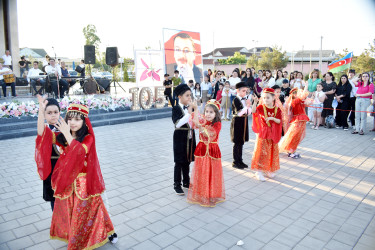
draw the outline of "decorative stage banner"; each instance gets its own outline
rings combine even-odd
[[[203,66],[202,60],[201,49],[200,33],[198,32],[185,31],[169,29],[163,29],[164,49],[165,54],[165,58],[166,72],[172,77],[176,68],[182,77],[183,82],[186,83],[190,80],[201,83],[203,80],[202,70]]]
[[[136,80],[138,87],[161,86],[163,85],[164,77],[164,68],[163,51],[149,50],[136,50],[135,53]]]

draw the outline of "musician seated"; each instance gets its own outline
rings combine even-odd
[[[62,76],[61,69],[58,65],[56,65],[55,59],[51,58],[50,59],[50,65],[46,66],[45,68],[46,74],[53,77],[57,77],[59,79],[60,95],[58,94],[59,92],[57,81],[55,80],[50,81],[51,86],[56,98],[63,98],[65,93],[68,89],[69,85],[68,84],[65,80],[61,79]]]
[[[12,72],[12,70],[6,67],[3,67],[3,63],[1,61],[0,64],[0,85],[2,86],[4,97],[6,97],[6,89],[7,85],[4,80],[4,75],[13,73]],[[15,82],[13,82],[11,83],[10,84],[13,98],[14,97],[16,96],[15,86]],[[1,93],[0,96],[1,98]]]
[[[71,75],[69,73],[67,67],[66,69],[66,65],[64,61],[63,60],[60,64],[61,68],[61,72],[63,77],[71,77]],[[74,79],[61,79],[68,82],[66,83],[68,83],[70,88],[71,87],[76,83],[76,80]]]
[[[34,95],[40,94],[41,96],[43,92],[43,88],[44,90],[46,85],[46,80],[42,78],[41,78],[40,74],[44,74],[43,73],[39,68],[39,64],[38,61],[34,61],[33,64],[33,68],[29,70],[27,77],[27,79],[30,84],[36,93]],[[41,87],[38,92],[35,85],[40,85]]]

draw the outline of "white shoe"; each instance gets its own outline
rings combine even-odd
[[[272,179],[273,178],[275,177],[275,173],[271,172],[266,172],[267,177]]]
[[[110,242],[113,244],[116,244],[118,240],[117,234],[115,233],[113,234],[108,237]]]
[[[263,175],[260,171],[257,171],[255,174],[256,179],[258,179],[260,181],[264,182],[265,180],[264,176]]]

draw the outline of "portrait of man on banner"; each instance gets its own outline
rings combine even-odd
[[[178,70],[180,74],[183,83],[186,83],[190,80],[201,83],[203,81],[202,70],[201,43],[200,45],[200,33],[196,32],[182,31],[177,30],[163,29],[164,37],[165,60],[167,73],[172,74],[176,70]]]

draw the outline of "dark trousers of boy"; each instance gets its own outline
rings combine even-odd
[[[174,185],[176,186],[181,185],[181,181],[182,182],[184,187],[189,187],[190,181],[189,173],[190,171],[190,162],[186,162],[188,161],[184,162],[175,162],[174,173]],[[182,180],[181,178],[182,176]]]
[[[59,81],[60,93],[60,98],[62,98],[64,97],[64,93],[68,90],[69,85],[64,79],[60,79]],[[59,98],[58,93],[58,88],[57,81],[51,81],[51,86],[56,98]]]
[[[174,99],[173,99],[171,94],[169,93],[170,94],[165,94],[165,96],[166,100],[170,102],[172,107],[174,107]]]
[[[233,155],[234,161],[232,162],[236,165],[241,165],[243,162],[242,156],[243,148],[244,143],[234,143],[233,148]]]
[[[356,125],[355,124],[355,107],[356,97],[350,97],[349,103],[351,112],[349,118],[350,121],[352,126]]]
[[[7,85],[4,80],[0,80],[0,84],[2,87],[4,97],[6,97],[6,89]],[[14,97],[16,96],[15,83],[16,82],[13,82],[10,84],[11,88],[12,96]]]

